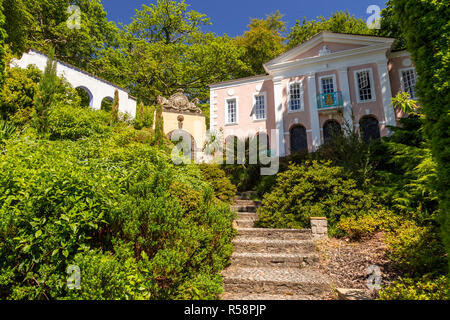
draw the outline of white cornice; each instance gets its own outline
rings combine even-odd
[[[243,84],[249,84],[263,82],[269,80],[273,79],[272,78],[271,76],[266,75],[264,76],[258,76],[250,78],[242,78],[228,81],[219,83],[211,84],[209,89],[213,90],[229,88],[242,85]]]

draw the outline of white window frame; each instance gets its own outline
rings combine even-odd
[[[234,96],[235,97],[227,97],[225,100],[225,124],[226,126],[237,125],[239,122],[239,101],[238,97]],[[236,104],[236,122],[231,123],[229,122],[228,121],[228,102],[232,100],[235,100]]]
[[[409,68],[405,68],[399,69],[399,76],[401,87],[402,92],[406,92],[405,86],[404,85],[403,72],[413,70],[416,76],[416,86],[417,84],[417,79],[418,77],[417,72],[415,67],[407,67]],[[411,97],[411,99],[416,100],[417,100],[417,90],[415,86],[415,91],[416,95],[415,97]]]
[[[268,112],[267,103],[267,93],[265,92],[261,92],[259,93],[255,93],[253,96],[253,121],[257,122],[258,121],[266,121],[267,119],[267,110]],[[256,97],[260,97],[258,96],[263,96],[264,98],[264,113],[265,117],[260,119],[259,119],[255,116],[257,115],[256,108]]]
[[[288,83],[287,86],[287,107],[288,113],[291,113],[304,112],[305,108],[304,88],[303,81],[304,80],[296,80],[298,81],[293,81]],[[300,98],[301,108],[298,110],[291,110],[291,106],[290,102],[291,96],[291,86],[295,84],[300,84]]]
[[[333,82],[334,92],[336,92],[338,91],[337,84],[336,75],[334,74],[328,74],[330,75],[326,75],[319,77],[319,81],[320,93],[323,94],[324,92],[323,93],[322,79],[331,78],[333,79]]]
[[[357,102],[359,104],[374,102],[376,102],[376,98],[377,94],[376,92],[374,79],[373,76],[373,69],[371,68],[363,68],[365,69],[355,70],[354,72],[354,76],[355,90]],[[360,99],[360,95],[358,79],[358,73],[365,72],[363,71],[368,71],[369,73],[370,86],[372,95],[372,99],[368,100],[362,100]]]

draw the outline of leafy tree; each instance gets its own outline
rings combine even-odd
[[[161,145],[164,141],[164,125],[163,114],[162,116],[163,111],[162,107],[158,105],[156,108],[155,127],[155,137],[156,145]]]
[[[155,104],[158,95],[169,96],[181,88],[190,96],[195,96],[206,102],[209,97],[209,83],[230,79],[246,66],[240,59],[241,51],[227,35],[220,37],[212,33],[203,33],[200,27],[209,24],[209,19],[202,14],[188,10],[189,6],[183,1],[178,3],[174,1],[160,0],[155,4],[145,6],[137,12],[133,22],[124,28],[119,37],[119,47],[105,49],[101,58],[96,61],[96,68],[103,77],[123,86],[130,90],[133,95],[137,96],[146,104],[150,105]]]
[[[375,34],[382,36],[390,37],[397,39],[395,44],[394,49],[406,49],[406,40],[404,36],[403,31],[399,24],[398,20],[395,20],[392,0],[388,0],[386,4],[386,8],[383,9],[381,13],[382,18],[381,21],[381,30],[374,30]]]
[[[265,20],[259,19],[252,19],[249,25],[249,30],[245,32],[243,36],[236,38],[236,44],[240,47],[244,49],[242,60],[249,66],[250,70],[241,76],[247,76],[265,73],[263,66],[264,63],[274,58],[283,52],[284,48],[284,34],[286,31],[286,23],[282,20],[283,16],[278,10],[274,14],[268,15]]]
[[[426,130],[431,139],[433,156],[437,163],[438,179],[437,188],[439,192],[442,230],[442,235],[448,251],[450,254],[450,194],[447,190],[450,190],[450,111],[450,83],[447,78],[450,73],[450,24],[449,20],[450,8],[448,1],[442,0],[392,0],[393,16],[403,31],[407,42],[407,46],[412,55],[419,78],[417,85],[417,93],[426,118]]]
[[[322,31],[329,31],[342,33],[361,34],[365,34],[369,35],[374,33],[368,28],[366,24],[362,19],[358,19],[350,15],[348,11],[346,12],[338,11],[328,18],[321,16],[316,19],[318,20],[307,20],[306,16],[301,23],[298,19],[294,27],[292,27],[288,35],[288,48],[292,48],[299,44],[304,42],[316,34]]]
[[[22,54],[25,49],[27,48],[29,32],[32,30],[34,19],[29,9],[29,1],[19,0],[3,0],[3,4],[6,17],[6,22],[5,26],[7,37],[6,42],[10,47],[14,54]]]
[[[6,15],[8,40],[12,47],[14,53],[21,54],[26,47],[31,47],[48,53],[50,47],[55,48],[55,56],[78,67],[92,71],[91,60],[99,55],[99,50],[107,46],[113,45],[118,31],[114,23],[107,20],[103,6],[99,0],[26,0],[4,0],[7,11]],[[67,9],[72,5],[80,7],[80,28],[69,28],[67,23],[78,17],[76,12],[72,12]]]
[[[50,49],[46,67],[42,78],[39,84],[39,87],[36,93],[34,101],[35,107],[34,119],[34,123],[35,127],[40,134],[45,134],[48,130],[48,120],[50,109],[52,105],[55,101],[55,96],[58,79],[56,72],[57,63],[55,59],[53,49]]]
[[[128,31],[134,36],[139,39],[144,39],[148,42],[153,43],[158,43],[171,44],[182,43],[192,35],[196,34],[200,31],[200,27],[211,24],[210,19],[205,15],[192,10],[188,11],[189,5],[183,0],[180,2],[169,0],[158,0],[157,4],[143,5],[141,10],[137,12],[132,22],[128,27]]]

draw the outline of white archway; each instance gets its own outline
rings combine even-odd
[[[78,90],[79,89],[83,90],[88,95],[89,99],[89,104],[88,102],[89,107],[93,108],[93,95],[91,91],[87,88],[84,86],[77,86],[79,87],[74,88]]]
[[[136,100],[134,97],[130,96],[128,91],[105,80],[95,76],[87,72],[62,61],[57,61],[57,73],[59,77],[63,77],[75,88],[83,88],[90,96],[90,106],[94,109],[100,109],[102,102],[105,97],[114,97],[116,89],[119,93],[119,111],[123,113],[128,113],[133,119],[136,114]],[[33,49],[31,49],[24,54],[20,60],[13,60],[10,66],[15,67],[26,68],[30,65],[34,65],[42,71],[44,71],[47,63],[48,58],[45,54]]]

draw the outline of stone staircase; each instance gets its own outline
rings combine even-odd
[[[235,246],[235,252],[233,253],[230,266],[223,273],[225,288],[225,293],[222,297],[223,300],[314,300],[325,299],[331,289],[328,280],[319,272],[315,268],[319,261],[319,256],[310,230],[259,229],[254,227],[257,216],[256,212],[259,204],[249,199],[249,195],[240,195],[236,200],[232,209],[238,212],[238,217],[234,224],[238,231],[238,236],[233,242]]]

